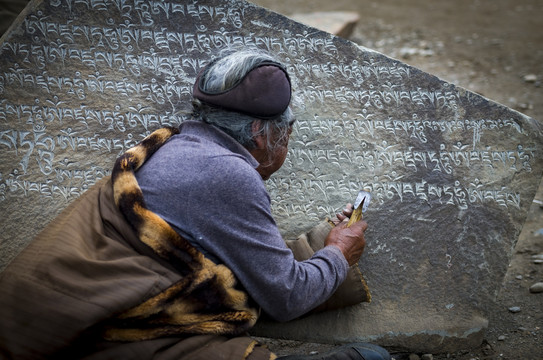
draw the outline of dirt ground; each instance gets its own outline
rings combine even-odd
[[[294,13],[320,11],[357,11],[361,18],[350,38],[354,42],[400,60],[462,87],[466,88],[532,117],[543,121],[543,1],[536,0],[353,0],[256,0],[252,2],[288,16]],[[512,261],[494,310],[489,319],[489,328],[484,342],[479,348],[466,350],[455,354],[433,354],[433,359],[543,359],[543,293],[533,294],[528,290],[534,283],[543,281],[543,264],[534,263],[534,255],[543,254],[543,209],[538,203],[534,203],[516,247]],[[543,201],[543,186],[540,187],[535,200]],[[394,354],[395,359],[407,359],[410,354]],[[509,308],[520,307],[520,312],[512,313]]]

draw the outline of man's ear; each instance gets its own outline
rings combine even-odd
[[[252,124],[253,141],[255,142],[257,150],[258,149],[264,149],[266,146],[266,139],[264,135],[262,133],[258,134],[260,132],[261,120],[254,120]],[[259,135],[254,135],[257,134]]]

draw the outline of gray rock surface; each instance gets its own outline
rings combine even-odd
[[[288,65],[297,97],[296,110],[298,117],[286,166],[268,182],[276,219],[285,237],[291,238],[344,207],[362,187],[370,187],[374,198],[366,217],[371,226],[366,235],[368,246],[360,265],[373,295],[374,302],[305,318],[286,324],[260,322],[253,334],[319,342],[368,341],[430,353],[466,348],[480,343],[487,321],[488,304],[494,301],[542,174],[543,137],[541,123],[506,107],[371,50],[241,1],[125,2],[83,1],[32,1],[13,27],[0,39],[0,152],[1,268],[5,267],[46,223],[97,180],[108,174],[115,158],[155,128],[182,123],[190,106],[191,85],[198,70],[226,46],[256,46],[270,51]]]

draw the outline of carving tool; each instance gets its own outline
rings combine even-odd
[[[347,227],[350,227],[354,223],[362,219],[362,213],[366,211],[368,207],[371,200],[371,194],[367,191],[361,190],[358,194],[353,206],[354,209],[348,222]]]

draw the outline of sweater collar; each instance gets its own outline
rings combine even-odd
[[[245,158],[252,167],[256,169],[260,164],[252,155],[249,151],[229,135],[215,126],[203,122],[201,121],[189,120],[182,123],[179,128],[181,135],[194,135],[215,143]]]

